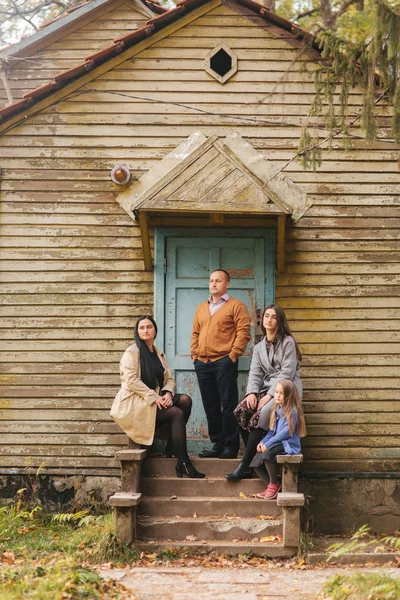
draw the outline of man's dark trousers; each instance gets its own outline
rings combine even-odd
[[[209,436],[215,447],[227,449],[237,453],[239,448],[239,428],[233,412],[238,403],[237,379],[238,375],[238,360],[234,364],[230,357],[226,356],[214,362],[208,361],[204,363],[199,360],[194,360],[194,365],[197,376],[203,404],[207,418]]]

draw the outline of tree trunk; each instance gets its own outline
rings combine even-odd
[[[263,0],[263,5],[269,9],[273,12],[275,12],[275,0]]]
[[[320,7],[321,15],[324,27],[329,29],[333,27],[335,23],[335,16],[332,10],[331,0],[320,0]]]

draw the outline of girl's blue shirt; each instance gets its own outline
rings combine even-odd
[[[277,406],[275,413],[275,422],[273,430],[269,430],[266,436],[260,441],[268,448],[277,443],[282,441],[286,454],[297,454],[301,452],[300,436],[298,434],[298,417],[297,410],[293,408],[292,413],[294,432],[292,436],[290,434],[288,421],[284,414],[283,408],[281,406]]]

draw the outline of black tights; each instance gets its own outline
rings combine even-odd
[[[276,484],[278,483],[278,466],[274,458],[273,460],[264,460],[264,463],[255,469],[258,476],[261,479],[268,485],[269,483]]]
[[[244,468],[249,469],[252,460],[256,454],[258,445],[266,433],[263,429],[257,428],[253,429],[249,432],[246,430],[241,429],[241,433],[243,440],[245,444],[245,450],[243,458],[241,462]]]
[[[156,427],[166,424],[170,424],[171,439],[175,456],[180,460],[184,461],[188,460],[186,433],[186,424],[191,414],[192,402],[191,397],[185,394],[181,394],[177,403],[169,408],[161,410],[157,407],[156,418]]]

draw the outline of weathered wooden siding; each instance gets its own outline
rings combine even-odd
[[[27,456],[44,461],[52,471],[112,472],[114,447],[125,440],[107,414],[118,385],[118,360],[131,339],[135,317],[152,307],[152,275],[144,272],[138,228],[117,205],[108,172],[117,161],[127,161],[138,178],[194,130],[224,136],[234,129],[282,168],[293,156],[313,93],[311,78],[303,70],[307,58],[288,34],[270,27],[247,10],[223,5],[153,45],[87,85],[85,92],[51,107],[0,137],[2,177],[3,295],[2,321],[4,370],[1,418],[2,469],[23,467]],[[353,152],[343,151],[337,142],[316,173],[303,171],[294,160],[285,171],[304,188],[315,203],[306,215],[287,232],[287,272],[277,277],[277,300],[285,308],[304,355],[302,371],[309,434],[304,443],[308,470],[357,471],[386,471],[398,469],[400,456],[399,229],[400,176],[398,167],[399,147],[391,142],[384,115],[377,143],[367,145],[356,126]],[[204,72],[203,56],[222,39],[238,52],[239,72],[223,87]],[[362,96],[355,90],[350,99],[356,110]]]
[[[44,48],[20,59],[10,58],[10,70],[8,77],[14,100],[20,99],[23,94],[48,82],[57,74],[82,62],[86,57],[103,48],[112,44],[115,39],[137,28],[142,27],[151,16],[151,12],[146,10],[133,1],[121,1],[113,3],[96,12],[100,14],[85,17],[83,25],[77,24],[75,31],[71,32],[49,44]],[[7,97],[2,83],[0,83],[0,105],[3,106],[8,103]]]

